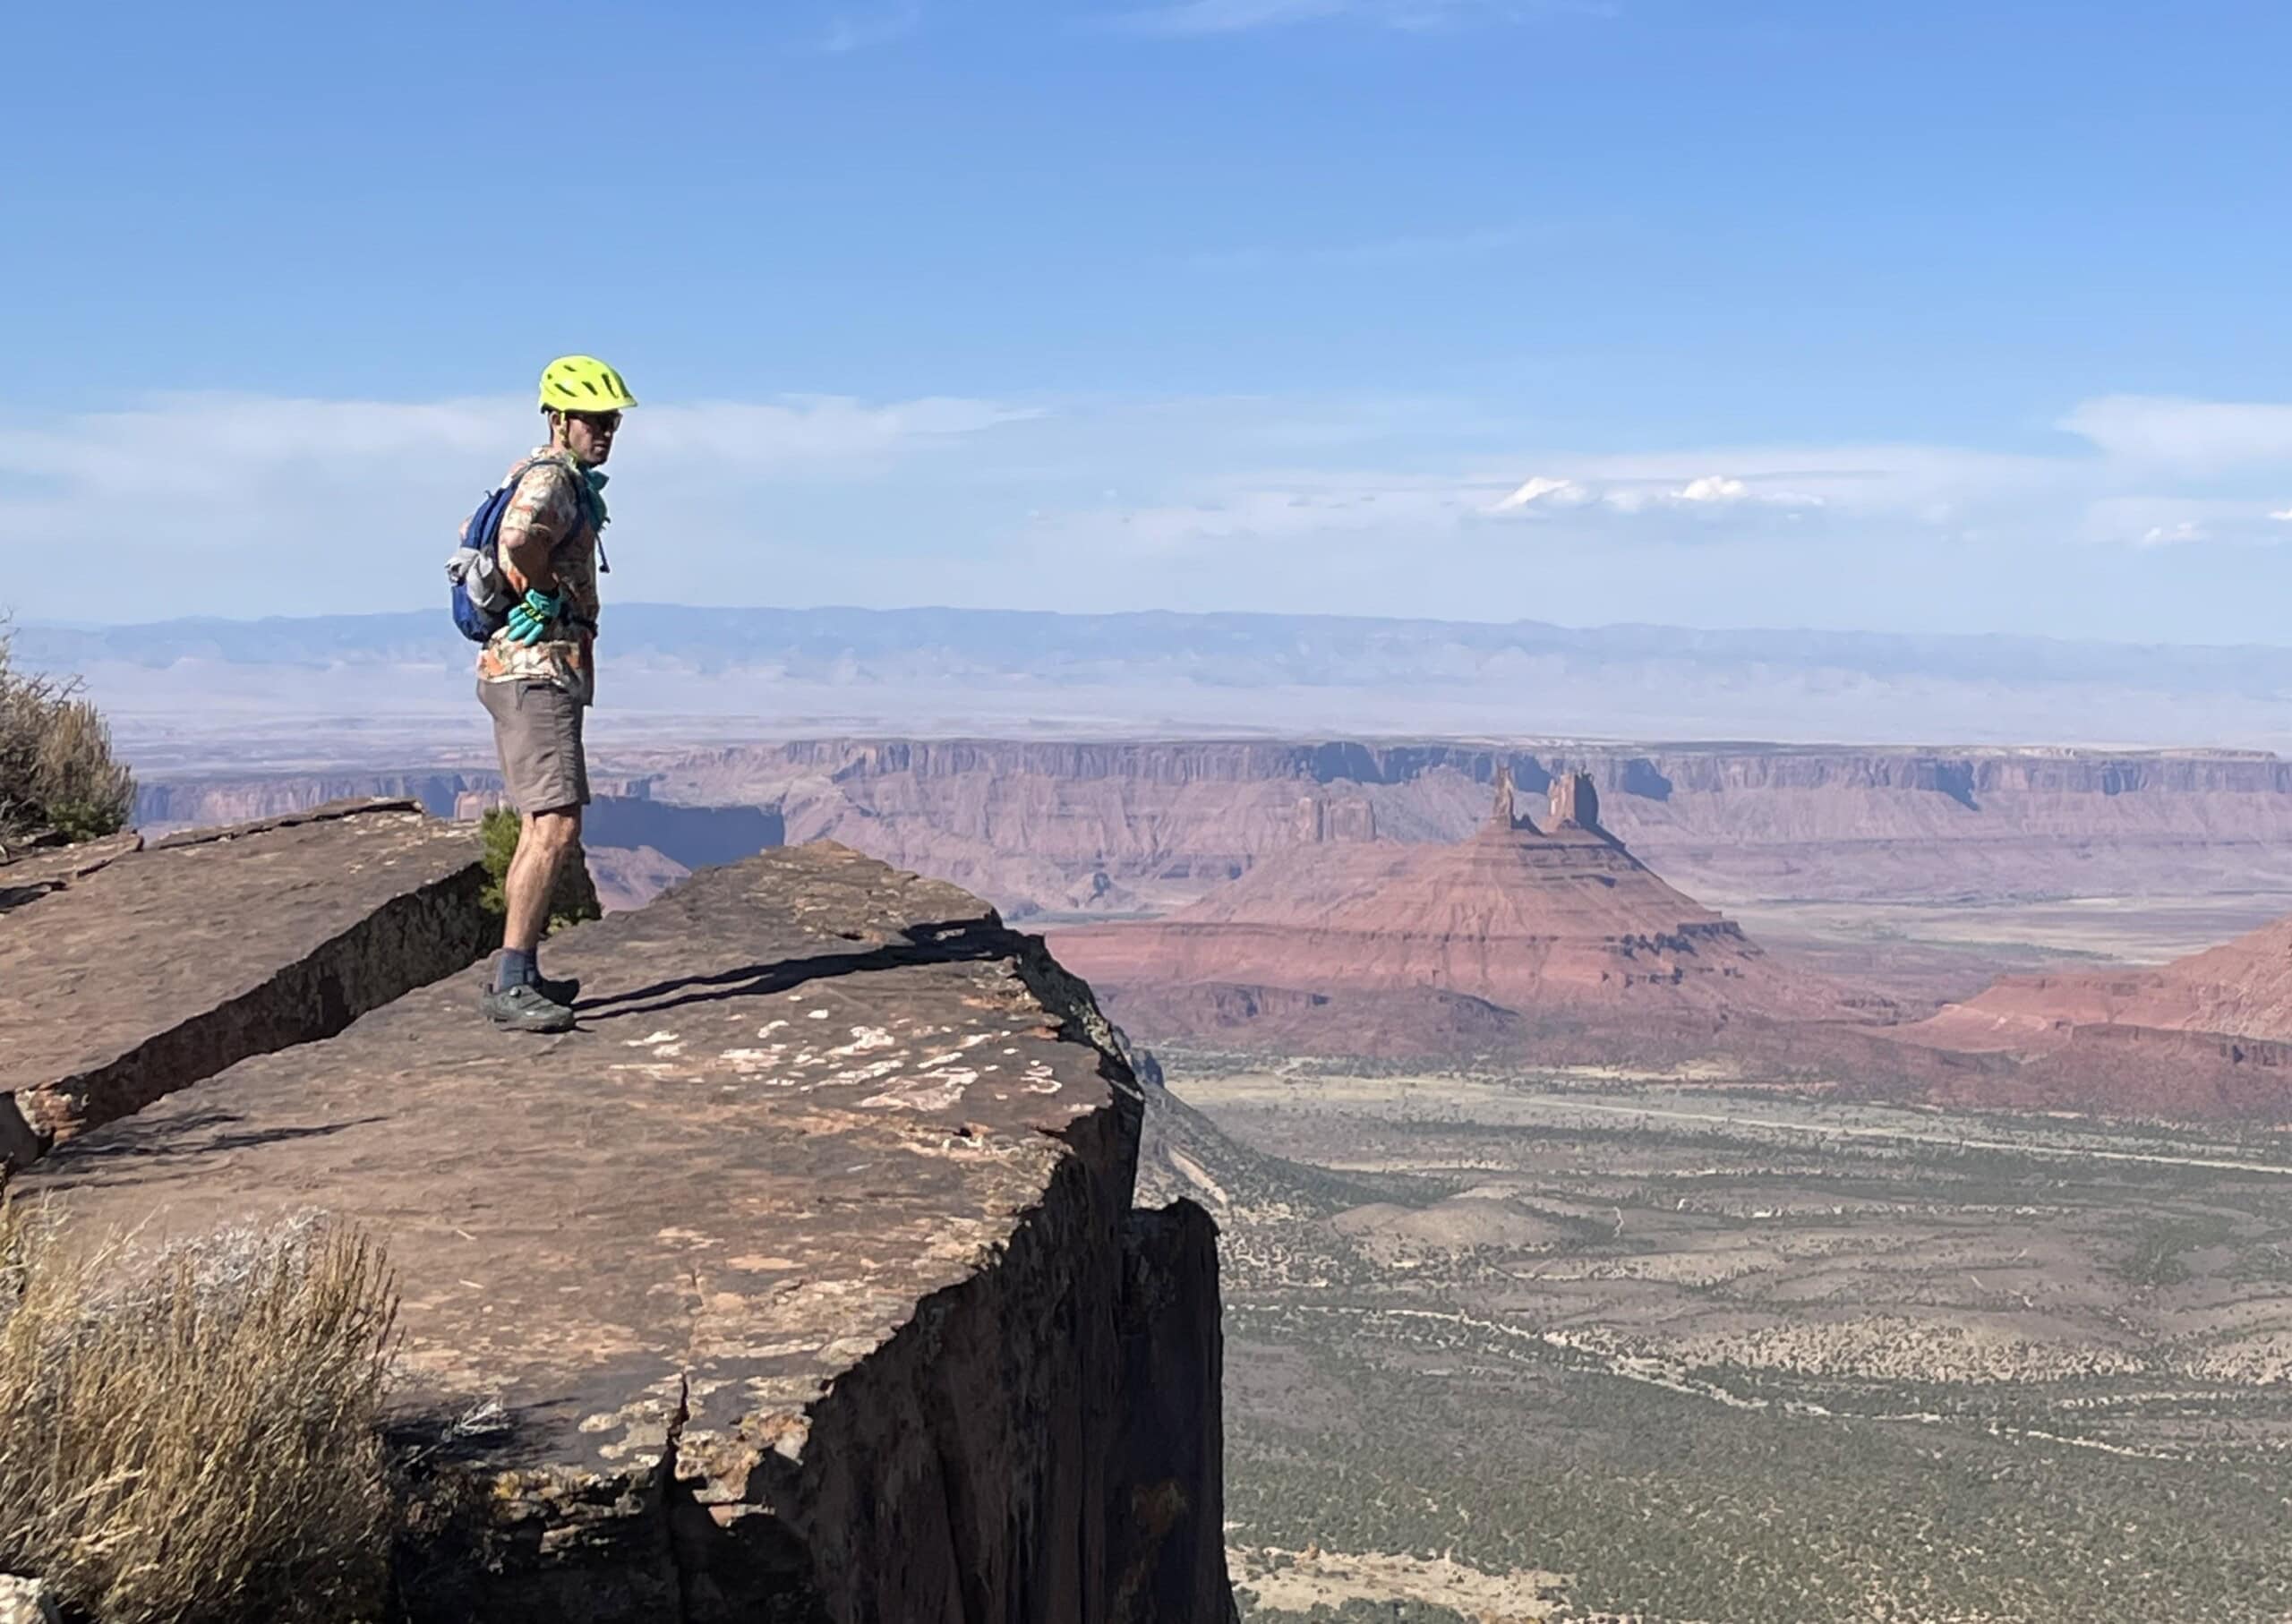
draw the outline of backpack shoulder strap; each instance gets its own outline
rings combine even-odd
[[[603,548],[603,534],[607,519],[603,500],[577,466],[552,452],[544,452],[527,458],[512,470],[502,489],[511,493],[530,470],[544,464],[556,466],[566,473],[574,489],[577,513],[588,522],[597,546],[600,572],[611,573]]]

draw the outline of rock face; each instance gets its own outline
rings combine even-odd
[[[38,855],[0,868],[0,1168],[21,1166],[47,1147],[133,1112],[249,1056],[332,1035],[363,1013],[478,958],[499,928],[477,903],[483,879],[475,836],[400,802],[346,804],[283,820],[144,845],[135,839]]]
[[[1956,752],[1748,745],[1188,740],[1076,742],[828,738],[693,752],[625,751],[598,765],[629,801],[625,828],[593,807],[589,838],[600,846],[651,846],[689,868],[757,850],[758,808],[792,842],[833,838],[899,865],[950,877],[990,898],[1012,919],[1036,913],[1167,912],[1199,900],[1270,856],[1321,842],[1455,842],[1480,824],[1500,765],[1538,800],[1577,771],[1587,775],[1598,799],[1595,820],[1684,890],[1707,899],[1909,900],[2292,891],[2292,764],[2257,753],[1988,749]],[[435,810],[486,798],[482,774],[165,780],[150,785],[143,817],[212,823],[352,793],[420,793]],[[687,815],[673,827],[660,808],[673,802]]]
[[[1959,1098],[1980,1104],[2093,1108],[2144,1115],[2292,1119],[2292,917],[2221,945],[2153,969],[2004,978],[1977,996],[1899,1031],[1904,1042],[1961,1054],[1994,1056],[2017,1063],[2011,1071],[1989,1073],[1952,1091]]]
[[[2292,919],[2287,917],[2229,943],[2154,969],[2004,978],[1973,999],[1949,1007],[1906,1033],[1951,1048],[2038,1053],[2059,1048],[2081,1028],[2101,1025],[2210,1033],[2292,1043]]]
[[[1297,805],[1296,842],[1308,845],[1333,842],[1365,842],[1376,839],[1374,808],[1366,800],[1349,798],[1332,799],[1318,794],[1299,799]]]
[[[1594,831],[1600,829],[1598,795],[1592,777],[1587,772],[1567,772],[1554,777],[1550,789],[1550,824],[1554,830],[1572,829]]]
[[[1410,1020],[1423,1020],[1427,992],[1526,1014],[1575,1008],[1659,1017],[1738,1014],[1792,1019],[1844,1019],[1856,1014],[1833,987],[1777,970],[1735,925],[1672,888],[1595,825],[1596,803],[1587,785],[1574,785],[1553,798],[1568,816],[1545,833],[1518,815],[1509,774],[1500,772],[1489,820],[1473,838],[1452,846],[1364,845],[1269,858],[1241,880],[1164,922],[1092,927],[1058,933],[1061,957],[1127,999],[1133,990],[1210,986],[1407,998]]]
[[[643,910],[572,930],[552,944],[550,969],[584,979],[579,1030],[543,1040],[495,1032],[475,1016],[475,977],[457,975],[372,1013],[331,1040],[260,1058],[64,1147],[26,1176],[81,1235],[141,1221],[153,1236],[319,1207],[384,1240],[403,1283],[404,1429],[432,1448],[435,1545],[404,1579],[414,1618],[564,1624],[651,1621],[978,1620],[1130,1624],[1227,1618],[1217,1423],[1219,1368],[1214,1231],[1196,1209],[1132,1213],[1142,1104],[1131,1064],[1084,987],[966,893],[824,845],[704,871]]]
[[[1217,1277],[1216,1227],[1206,1211],[1192,1199],[1179,1199],[1159,1209],[1133,1211],[1127,1222],[1124,1303],[1121,1329],[1123,1397],[1109,1519],[1108,1618],[1115,1624],[1231,1620],[1234,1603],[1224,1555],[1222,1392],[1223,1341]]]
[[[586,867],[601,907],[607,912],[630,911],[642,907],[690,873],[689,869],[651,847],[620,848],[585,844],[584,852]]]
[[[1597,795],[1596,820],[1673,883],[1703,898],[1928,900],[2292,890],[2292,763],[2258,753],[1986,749],[1950,752],[1762,745],[1494,745],[1457,742],[922,740],[854,737],[741,747],[638,765],[655,799],[696,803],[756,802],[782,811],[791,840],[833,837],[900,864],[955,877],[1013,911],[1168,911],[1185,905],[1311,836],[1298,802],[1353,806],[1378,837],[1405,842],[1455,842],[1480,824],[1500,765],[1538,801],[1573,771],[1587,774]]]

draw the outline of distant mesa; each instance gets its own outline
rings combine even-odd
[[[2003,1072],[1970,1072],[1955,1096],[1997,1107],[2072,1108],[2173,1117],[2231,1116],[2292,1122],[2292,915],[2223,944],[2155,968],[2003,978],[1980,994],[1894,1034],[1904,1043],[2009,1064]]]
[[[1905,1038],[1954,1049],[2039,1055],[2064,1048],[2080,1029],[2100,1026],[2145,1028],[2163,1031],[2197,1031],[2268,1041],[2292,1042],[2292,915],[2223,944],[2155,968],[2003,978],[1975,997],[1903,1030]]]
[[[2234,752],[1917,751],[1742,744],[1668,746],[1389,739],[923,739],[831,736],[692,751],[633,749],[600,775],[584,836],[592,847],[651,848],[688,869],[724,863],[773,845],[834,838],[906,869],[952,878],[993,901],[1006,919],[1167,916],[1298,844],[1458,842],[1488,818],[1492,773],[1509,762],[1523,809],[1551,824],[1544,804],[1553,780],[1588,771],[1600,789],[1595,824],[1691,896],[1946,903],[2108,893],[2292,893],[2292,762]],[[247,772],[147,775],[137,819],[147,831],[280,816],[349,795],[415,798],[439,816],[472,815],[499,787],[481,774],[348,771]]]

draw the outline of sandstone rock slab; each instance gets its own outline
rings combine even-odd
[[[120,858],[142,850],[145,842],[141,834],[133,832],[72,845],[21,849],[0,853],[6,860],[0,860],[0,913],[19,907],[90,876]]]
[[[135,1111],[250,1056],[336,1033],[359,1014],[475,959],[497,929],[477,903],[483,880],[475,833],[428,818],[409,802],[350,803],[273,822],[170,839],[147,847],[135,841],[33,855],[0,869],[0,1171],[22,1165],[48,1146]]]
[[[432,1475],[434,1555],[405,1578],[415,1618],[584,1624],[670,1619],[1148,1620],[1202,1616],[1161,1598],[1224,1594],[1216,1472],[1215,1278],[1206,1218],[1172,1216],[1133,1236],[1130,1209],[1142,1109],[1134,1077],[1085,987],[970,895],[825,845],[705,871],[643,910],[569,931],[547,950],[550,972],[584,979],[579,1030],[545,1039],[494,1032],[475,1015],[475,977],[455,977],[406,996],[321,1044],[262,1057],[61,1149],[28,1178],[83,1235],[139,1222],[150,1238],[321,1208],[385,1241],[404,1286],[401,1427]],[[1166,1353],[1175,1372],[1158,1425],[1141,1435],[1130,1387]],[[1149,1536],[1125,1526],[1139,1504],[1168,1514]]]

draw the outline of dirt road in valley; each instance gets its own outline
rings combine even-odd
[[[1823,1124],[1718,1112],[1693,1111],[1592,1102],[1554,1096],[1532,1096],[1527,1102],[1561,1109],[1844,1139],[1893,1141],[1952,1150],[1997,1150],[2060,1158],[2180,1167],[2292,1177],[2292,1166],[2238,1159],[2038,1143],[2029,1139],[1999,1139],[1938,1133],[1922,1133],[1903,1129]]]

